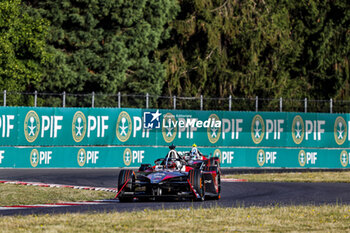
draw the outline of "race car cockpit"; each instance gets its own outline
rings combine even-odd
[[[173,149],[169,151],[164,160],[165,169],[166,168],[172,168],[181,169],[182,165],[181,161],[181,157],[178,154],[174,149]]]
[[[185,161],[178,153],[175,149],[176,146],[172,145],[170,146],[169,147],[170,151],[167,153],[164,159],[159,159],[155,161],[156,165],[155,169],[160,169],[162,168],[167,169],[180,170],[184,170],[186,162]]]

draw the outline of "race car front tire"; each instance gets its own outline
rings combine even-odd
[[[124,192],[132,192],[134,191],[135,183],[135,173],[133,170],[127,169],[122,169],[119,174],[118,179],[118,190],[122,190],[119,195],[118,198],[120,202],[129,202],[133,200],[133,197],[128,196],[124,196]]]
[[[200,169],[194,169],[189,171],[189,181],[191,185],[199,197],[197,197],[196,194],[194,199],[198,201],[204,201],[205,199],[205,190],[204,179]]]

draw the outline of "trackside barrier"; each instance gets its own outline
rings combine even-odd
[[[0,147],[0,165],[4,168],[95,168],[118,167],[139,167],[141,163],[153,163],[157,158],[165,156],[168,151],[167,147],[33,147]],[[220,157],[222,167],[233,168],[303,168],[317,168],[332,169],[349,168],[349,154],[350,150],[336,149],[304,149],[292,148],[288,149],[282,148],[230,148],[220,147],[218,148],[201,148],[201,152],[205,154]],[[191,150],[189,148],[181,147],[177,149],[181,153]]]
[[[220,157],[223,167],[254,168],[328,168],[333,169],[349,167],[350,138],[350,114],[267,112],[241,112],[178,110],[138,109],[116,108],[46,108],[24,107],[0,107],[0,167],[23,168],[41,168],[118,167],[136,167],[143,163],[151,163],[159,157],[164,157],[168,150],[167,146],[172,143],[176,145],[179,152],[183,153],[190,150],[191,144],[196,143],[203,154]]]

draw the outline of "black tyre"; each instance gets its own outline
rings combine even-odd
[[[195,196],[194,199],[198,201],[204,201],[205,199],[205,188],[203,176],[200,169],[194,169],[189,171],[189,181],[193,188],[195,190],[199,197]]]
[[[120,171],[118,178],[118,190],[122,190],[119,195],[118,198],[120,202],[129,202],[133,200],[133,197],[127,196],[124,195],[125,192],[132,192],[134,191],[135,183],[135,172],[132,170],[124,170],[124,169]]]
[[[212,178],[213,180],[214,188],[216,195],[213,197],[212,195],[210,199],[212,199],[217,200],[221,198],[221,176],[220,172],[219,167],[215,166],[204,167],[204,171],[215,171],[215,176],[214,174]]]
[[[221,178],[220,171],[218,166],[213,166],[208,168],[210,169],[208,170],[214,171],[216,172],[216,176],[214,178],[213,176],[214,184],[216,191],[217,195],[213,198],[217,200],[221,198],[221,194],[220,196],[221,190]]]

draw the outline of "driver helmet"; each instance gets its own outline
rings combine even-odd
[[[178,162],[179,156],[178,157],[177,152],[174,150],[170,150],[172,151],[169,151],[166,157],[166,161],[165,162],[168,168],[179,168],[181,165],[179,161]]]
[[[168,161],[167,166],[168,169],[173,169],[177,168],[177,164],[173,161]]]
[[[191,153],[190,153],[192,157],[193,157],[197,158],[199,154],[198,151],[198,149],[196,145],[197,144],[193,144],[192,146]]]

